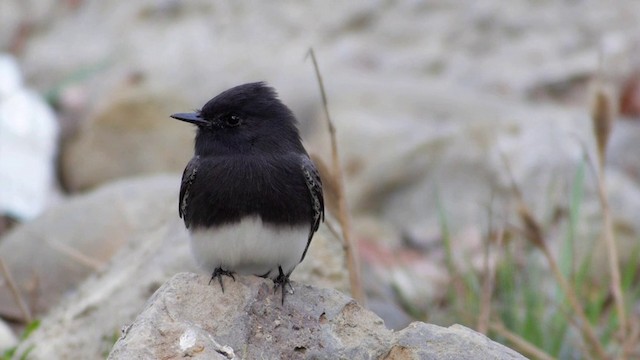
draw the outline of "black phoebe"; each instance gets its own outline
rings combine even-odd
[[[206,103],[199,112],[172,114],[172,118],[196,124],[195,154],[184,170],[179,197],[179,213],[190,233],[192,251],[198,263],[213,272],[211,280],[217,278],[224,293],[222,274],[234,279],[233,274],[252,274],[274,280],[274,290],[282,286],[282,303],[285,296],[285,288],[294,269],[304,258],[312,238],[324,216],[324,202],[320,177],[302,144],[293,112],[277,98],[276,91],[261,81],[237,86],[223,92]]]

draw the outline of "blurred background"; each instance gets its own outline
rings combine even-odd
[[[123,323],[130,323],[156,288],[178,271],[195,271],[177,209],[180,176],[192,153],[194,129],[168,118],[171,113],[195,110],[221,91],[244,82],[267,81],[296,115],[308,150],[331,168],[331,148],[318,85],[307,51],[315,49],[337,135],[352,226],[368,307],[384,319],[387,327],[401,329],[415,319],[445,326],[460,322],[533,357],[590,358],[584,327],[591,325],[605,353],[638,356],[640,193],[640,3],[635,1],[301,1],[192,1],[0,0],[0,342],[0,349],[12,349],[24,327],[41,318],[34,333],[39,345],[64,348],[71,338],[87,353],[107,354]],[[310,254],[293,275],[298,281],[350,291],[338,220],[333,212],[314,240]],[[598,152],[592,124],[602,112],[611,129],[605,152]],[[587,326],[559,280],[566,278],[588,318]],[[613,257],[605,233],[613,234],[617,250]],[[619,269],[621,280],[611,282],[612,262]],[[604,206],[598,192],[603,189],[609,205]],[[541,353],[523,351],[525,342]],[[621,304],[613,289],[622,290]],[[329,185],[327,197],[337,196]]]

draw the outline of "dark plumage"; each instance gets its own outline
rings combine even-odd
[[[199,112],[174,114],[173,118],[195,124],[198,128],[195,140],[195,154],[185,169],[180,190],[179,212],[191,234],[191,243],[196,259],[213,272],[212,277],[218,279],[223,290],[222,275],[232,276],[236,273],[248,273],[273,279],[277,287],[282,285],[282,298],[284,302],[285,285],[289,283],[289,276],[297,264],[304,259],[311,240],[324,216],[324,205],[321,180],[315,167],[302,145],[293,113],[277,98],[275,91],[264,83],[258,82],[234,87],[212,98]]]

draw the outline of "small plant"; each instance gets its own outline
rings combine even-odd
[[[0,360],[11,360],[15,354],[16,351],[20,344],[26,340],[35,330],[39,328],[40,324],[40,320],[34,320],[26,326],[20,338],[20,343],[17,345],[7,350],[1,355]],[[21,355],[20,360],[26,359],[29,354],[35,347],[35,345],[32,345]]]
[[[583,161],[577,164],[574,178],[570,183],[570,191],[560,216],[550,216],[551,221],[542,221],[536,217],[525,202],[521,191],[512,177],[512,192],[515,206],[512,212],[519,221],[517,227],[506,220],[499,226],[495,226],[492,219],[485,242],[485,264],[481,275],[473,269],[461,269],[453,260],[455,245],[451,236],[445,207],[439,196],[435,197],[440,222],[442,241],[445,255],[444,262],[450,274],[450,284],[443,307],[454,314],[455,320],[489,335],[500,342],[508,344],[524,354],[536,359],[625,359],[640,358],[640,319],[627,307],[640,301],[640,242],[626,257],[625,263],[621,264],[616,245],[611,211],[606,194],[604,165],[606,157],[606,148],[614,117],[610,94],[598,87],[596,92],[592,114],[592,124],[597,146],[597,161],[592,161],[585,149]],[[589,174],[595,179],[597,197],[600,202],[602,233],[594,238],[583,238],[578,230],[591,224],[579,223],[585,197],[585,184],[590,179]],[[594,252],[600,242],[603,246],[607,261],[604,274],[594,274]],[[488,261],[490,251],[494,252],[495,261],[491,267]],[[510,173],[508,164],[505,159],[506,170]]]

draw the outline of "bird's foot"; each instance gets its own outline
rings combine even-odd
[[[218,267],[213,271],[209,284],[209,286],[214,279],[215,278],[217,278],[221,287],[223,294],[224,292],[224,287],[223,283],[222,276],[228,276],[232,278],[235,282],[234,272],[222,269],[223,268]]]
[[[276,293],[278,288],[281,287],[282,293],[282,298],[281,302],[283,306],[284,303],[285,295],[288,292],[292,294],[294,293],[294,289],[291,284],[289,280],[289,274],[284,274],[282,267],[278,266],[279,272],[279,274],[274,281],[274,294]],[[290,290],[291,291],[288,291],[284,288],[288,286]]]

